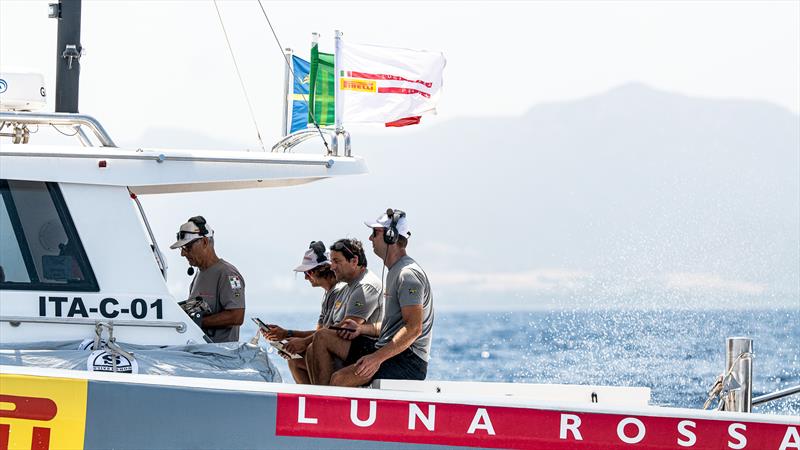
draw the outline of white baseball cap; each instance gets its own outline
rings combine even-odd
[[[396,218],[396,227],[399,235],[410,239],[411,233],[405,213],[399,210],[394,210],[390,209],[375,220],[371,221],[364,221],[365,225],[371,228],[382,228],[387,229],[391,227],[392,219]]]
[[[205,234],[195,222],[196,221],[190,220],[182,225],[181,225],[176,237],[177,237],[177,241],[169,247],[172,249],[177,249],[193,241],[206,236],[213,235],[213,230],[206,226],[205,220],[201,216],[197,216],[190,219],[201,220],[206,229]]]
[[[305,253],[301,264],[293,270],[297,272],[305,272],[307,271],[323,265],[330,265],[329,253],[324,251],[325,247],[321,241],[315,241],[310,244],[309,248]]]

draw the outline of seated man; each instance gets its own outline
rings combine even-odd
[[[303,354],[312,341],[312,337],[315,331],[334,324],[334,308],[339,299],[344,283],[337,283],[336,276],[330,268],[330,261],[324,243],[320,241],[313,241],[306,252],[300,265],[293,270],[297,272],[303,272],[305,278],[311,286],[323,288],[324,292],[319,319],[315,330],[304,331],[298,330],[288,330],[274,324],[268,324],[269,332],[262,331],[263,336],[270,340],[279,340],[288,339],[285,349],[292,353]],[[304,359],[288,359],[287,363],[296,383],[301,384],[311,384]]]
[[[342,239],[331,245],[331,267],[339,281],[347,283],[343,291],[339,302],[334,305],[334,321],[339,327],[346,322],[351,328],[362,324],[375,325],[381,320],[383,313],[383,302],[381,296],[381,280],[367,269],[367,262],[363,247],[359,241],[354,239]],[[327,384],[335,368],[336,358],[326,356],[319,358],[316,354],[318,336],[323,335],[323,339],[330,339],[343,340],[338,338],[335,331],[328,329],[320,329],[314,335],[313,342],[308,348],[306,354],[306,360],[311,380],[315,384],[322,384],[320,380]],[[343,360],[345,356],[340,356],[338,360]],[[323,365],[317,364],[324,361]]]
[[[385,294],[385,316],[381,323],[372,324],[343,321],[342,326],[354,331],[339,331],[335,334],[328,330],[321,330],[314,338],[314,383],[342,386],[363,386],[375,378],[425,380],[430,351],[434,314],[432,296],[427,276],[417,263],[407,255],[406,250],[410,233],[405,215],[402,211],[390,209],[375,222],[365,222],[373,230],[370,238],[375,254],[381,258],[389,269],[387,276]],[[344,358],[346,366],[326,378],[334,357]]]

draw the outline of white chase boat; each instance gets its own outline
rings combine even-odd
[[[473,448],[557,449],[800,449],[800,417],[750,413],[750,354],[747,340],[731,340],[728,372],[715,390],[728,412],[650,406],[650,389],[600,386],[377,380],[370,390],[283,384],[262,350],[253,345],[206,344],[202,330],[188,317],[166,286],[161,255],[137,196],[184,192],[200,192],[250,188],[277,188],[367,172],[364,160],[354,156],[239,152],[117,148],[96,119],[80,114],[19,112],[41,102],[38,78],[3,75],[4,90],[12,93],[31,84],[34,95],[21,94],[16,103],[6,94],[6,111],[0,112],[0,131],[10,130],[0,146],[0,267],[0,449],[96,448],[133,449],[266,448],[328,449]],[[40,146],[27,143],[29,125],[60,125],[75,129],[84,146]]]

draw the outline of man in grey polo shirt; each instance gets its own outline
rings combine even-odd
[[[385,300],[383,321],[379,325],[361,324],[345,320],[341,326],[355,331],[340,331],[340,336],[351,341],[344,367],[332,375],[330,384],[341,386],[359,386],[369,383],[373,378],[384,379],[402,379],[425,380],[431,345],[434,311],[431,290],[427,276],[420,266],[405,252],[411,232],[404,212],[390,209],[375,221],[364,222],[373,230],[370,238],[374,253],[384,261],[388,271],[384,293]]]
[[[233,265],[218,257],[214,249],[213,230],[207,226],[206,221],[202,216],[194,216],[181,226],[177,235],[177,241],[169,247],[173,249],[181,248],[181,255],[185,257],[190,266],[200,268],[190,286],[190,300],[200,300],[206,303],[211,310],[201,318],[200,325],[205,334],[214,342],[237,342],[239,337],[239,327],[243,323],[245,312],[245,290],[244,279]],[[193,273],[195,269],[191,268],[189,272]]]
[[[383,301],[381,295],[381,280],[367,269],[367,259],[361,242],[355,239],[342,239],[331,245],[331,268],[339,281],[347,283],[336,302],[333,313],[334,325],[339,326],[345,322],[354,326],[361,324],[369,324],[374,325],[380,321],[383,315]],[[311,381],[315,384],[327,385],[338,363],[345,359],[351,342],[338,336],[336,331],[330,328],[317,330],[314,334],[313,341],[306,351],[306,360]]]

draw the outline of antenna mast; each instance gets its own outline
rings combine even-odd
[[[78,113],[80,65],[80,58],[83,52],[80,42],[81,10],[81,0],[59,0],[58,3],[49,4],[49,17],[58,19],[57,58],[55,105],[55,112]]]

